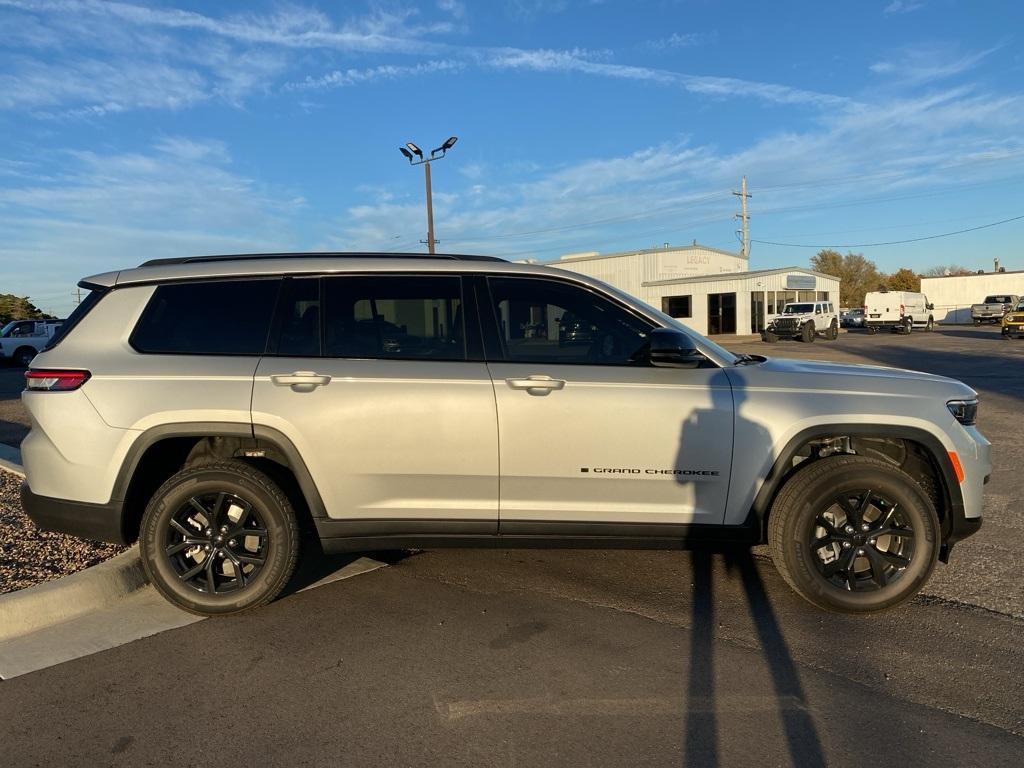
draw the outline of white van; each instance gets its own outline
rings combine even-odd
[[[923,293],[900,291],[880,291],[867,293],[864,302],[865,324],[870,334],[876,333],[879,329],[886,328],[893,332],[909,333],[915,328],[931,331],[934,323],[931,311],[934,307]]]

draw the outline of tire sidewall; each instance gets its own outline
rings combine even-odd
[[[845,467],[841,471],[826,474],[811,481],[803,491],[794,514],[788,515],[783,528],[784,556],[803,596],[820,607],[847,612],[866,612],[884,609],[904,601],[915,594],[931,575],[938,556],[939,523],[931,503],[921,491],[893,472],[886,472],[884,465],[859,467]],[[908,517],[914,534],[914,551],[911,563],[896,582],[878,591],[849,592],[829,583],[819,572],[808,544],[815,516],[825,510],[839,492],[870,489],[899,505]]]
[[[163,485],[152,498],[143,517],[139,540],[143,565],[150,582],[170,601],[189,611],[206,615],[234,613],[268,601],[280,591],[289,576],[298,540],[294,522],[289,523],[290,509],[283,507],[270,490],[246,475],[233,472],[228,469],[198,467],[180,473]],[[181,581],[164,551],[169,520],[191,497],[221,491],[232,493],[252,504],[268,533],[266,560],[258,575],[239,592],[222,595],[209,595],[199,592]]]

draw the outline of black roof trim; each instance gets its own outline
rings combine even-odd
[[[357,252],[323,252],[303,253],[271,253],[214,255],[191,257],[166,258],[149,260],[139,266],[144,267],[243,260],[302,258],[388,258],[411,259],[441,259],[469,261],[505,262],[502,258],[492,256],[445,254]]]

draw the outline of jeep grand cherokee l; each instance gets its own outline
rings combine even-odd
[[[734,355],[666,315],[598,281],[553,268],[478,257],[353,254],[273,254],[160,260],[82,280],[89,293],[53,343],[32,362],[23,398],[33,425],[23,444],[25,510],[42,528],[123,544],[139,539],[146,574],[165,597],[186,610],[209,615],[234,613],[271,601],[285,585],[295,566],[302,526],[314,529],[327,552],[455,545],[689,547],[703,541],[767,542],[778,569],[796,592],[823,609],[863,613],[895,605],[915,594],[954,544],[980,527],[983,485],[990,471],[989,444],[975,426],[977,394],[959,381],[904,370]],[[567,316],[589,331],[566,345],[559,337]]]

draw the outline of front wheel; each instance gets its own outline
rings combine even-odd
[[[140,548],[146,576],[163,597],[186,611],[207,616],[233,614],[268,603],[281,592],[294,570],[300,545],[296,517],[286,496],[272,480],[260,471],[240,461],[228,460],[186,468],[170,478],[154,493],[143,516],[140,533]]]
[[[869,335],[875,335],[877,332],[877,327],[869,325],[868,327],[867,325],[867,331]]]
[[[779,336],[775,333],[771,331],[767,330],[763,332],[763,341],[767,343],[773,344],[779,342]]]
[[[928,320],[925,327],[925,331],[930,333],[933,329],[934,323],[933,317],[929,316]]]
[[[811,343],[815,340],[816,332],[815,326],[813,321],[809,321],[801,327],[801,341],[805,343]]]
[[[912,478],[893,465],[868,457],[844,455],[817,460],[797,471],[780,492],[772,506],[768,526],[770,553],[781,575],[798,594],[824,610],[847,613],[866,613],[893,607],[913,597],[930,577],[939,552],[939,522],[933,506],[925,492]]]

